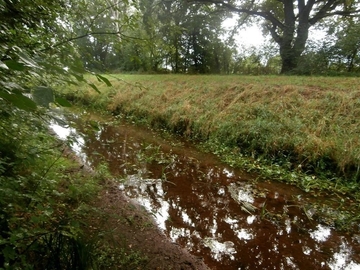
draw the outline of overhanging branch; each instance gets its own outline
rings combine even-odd
[[[93,26],[96,20],[100,15],[106,11],[111,9],[118,5],[119,3],[120,2],[116,2],[104,8],[95,15],[94,18],[93,17],[88,28],[91,29]]]
[[[343,3],[340,1],[334,0],[330,0],[311,18],[309,18],[309,23],[313,25],[318,22],[322,19],[327,17],[336,16],[340,16],[355,17],[359,16],[360,12],[360,9],[354,10],[336,10],[337,7]]]
[[[136,37],[129,36],[125,35],[120,32],[108,32],[104,31],[106,32],[89,32],[85,34],[79,36],[73,37],[55,44],[52,46],[41,50],[42,52],[58,47],[62,45],[70,42],[76,40],[89,36],[104,35],[119,35],[124,38],[129,39],[140,40],[144,40],[144,39]]]
[[[224,7],[229,10],[238,13],[243,13],[247,14],[251,16],[255,16],[264,18],[266,20],[271,22],[273,26],[278,27],[281,29],[284,29],[284,24],[279,21],[272,13],[268,12],[257,11],[246,8],[243,8],[237,7],[223,1],[215,0],[187,0],[190,2],[200,2],[205,3],[218,5],[222,7]]]

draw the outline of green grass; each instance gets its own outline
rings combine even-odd
[[[104,84],[98,83],[101,95],[84,85],[76,88],[70,88],[65,91],[69,99],[81,99],[83,103],[90,107],[104,110],[116,114],[125,114],[160,129],[165,129],[200,142],[212,151],[217,152],[225,160],[235,166],[244,166],[248,169],[260,167],[262,173],[276,176],[279,167],[286,171],[304,173],[311,178],[327,180],[333,186],[338,186],[339,181],[349,185],[352,191],[360,179],[360,87],[357,78],[311,77],[289,76],[200,76],[175,75],[107,75],[113,86],[108,88]],[[248,157],[252,161],[242,162],[238,157]],[[299,178],[295,178],[287,182],[299,182]]]
[[[93,202],[103,188],[103,184],[109,177],[109,171],[102,165],[92,174],[84,172],[78,163],[66,148],[65,144],[49,134],[48,127],[39,115],[9,109],[3,104],[0,116],[0,263],[0,269],[113,269],[120,266],[131,267],[142,265],[145,259],[138,254],[131,251],[126,252],[113,246],[103,236],[104,232],[101,228],[95,232],[91,233],[92,220],[101,217]],[[109,255],[116,259],[109,260]]]

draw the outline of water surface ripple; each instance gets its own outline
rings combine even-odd
[[[308,195],[296,188],[281,183],[266,181],[257,181],[256,177],[224,165],[214,155],[201,153],[189,144],[164,138],[150,130],[123,123],[96,125],[91,121],[82,121],[77,117],[72,117],[72,128],[64,128],[56,124],[51,125],[60,137],[72,136],[73,146],[78,155],[90,166],[96,166],[101,162],[107,162],[112,173],[119,179],[119,191],[136,200],[153,214],[160,229],[173,241],[187,248],[192,254],[203,257],[207,265],[212,269],[360,269],[360,235],[339,233],[329,225],[315,222],[316,210],[307,207]]]

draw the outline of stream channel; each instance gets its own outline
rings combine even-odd
[[[337,232],[330,223],[316,221],[317,210],[309,207],[310,200],[333,200],[329,198],[312,198],[306,193],[294,187],[273,181],[257,180],[257,176],[234,169],[220,162],[216,156],[201,152],[189,142],[172,139],[145,128],[136,126],[120,120],[103,121],[99,122],[90,119],[89,113],[62,115],[65,125],[54,123],[50,125],[61,139],[71,138],[73,149],[87,166],[95,167],[101,162],[106,162],[115,178],[119,180],[119,191],[136,200],[152,213],[160,230],[173,241],[184,247],[194,255],[202,257],[210,269],[360,269],[360,232],[348,233]]]

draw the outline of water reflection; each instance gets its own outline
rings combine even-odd
[[[179,147],[168,141],[162,139],[154,133],[124,124],[116,126],[104,125],[95,130],[78,121],[76,128],[68,132],[76,134],[79,146],[87,161],[95,166],[102,161],[107,161],[112,172],[124,181],[119,186],[119,192],[125,192],[127,196],[134,198],[153,214],[159,227],[174,241],[187,248],[194,254],[203,257],[211,269],[360,269],[359,258],[360,251],[358,238],[342,235],[329,227],[311,220],[311,213],[304,210],[304,194],[295,188],[278,183],[256,182],[247,175],[222,165],[211,155],[200,153],[186,145]]]
[[[312,238],[318,242],[323,242],[327,240],[330,237],[331,233],[331,229],[328,227],[324,226],[320,224],[318,224],[316,228],[316,230],[310,232],[310,234],[311,238]]]
[[[82,151],[85,141],[84,142],[84,137],[79,134],[78,133],[75,128],[72,128],[66,124],[65,123],[66,119],[62,118],[63,119],[59,118],[56,120],[51,121],[50,125],[49,126],[56,134],[59,138],[63,140],[67,140],[72,149],[81,159],[85,164],[90,165],[87,160],[87,155]]]
[[[210,248],[212,256],[216,261],[222,261],[222,260],[225,255],[231,259],[231,260],[235,260],[235,255],[237,252],[234,247],[234,243],[230,241],[226,241],[222,243],[217,240],[213,238],[205,238],[203,241],[205,247],[206,247]]]

